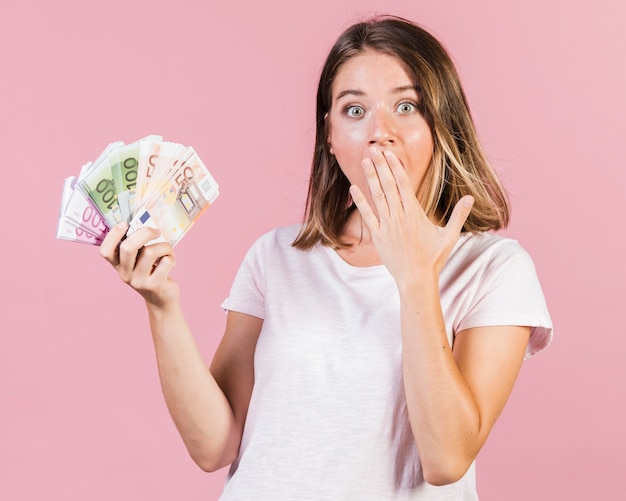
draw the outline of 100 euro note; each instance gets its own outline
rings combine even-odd
[[[117,194],[117,201],[122,221],[130,222],[134,211],[137,184],[138,180],[140,160],[140,155],[142,144],[149,142],[162,142],[163,138],[160,136],[152,135],[134,142],[128,145],[122,146],[111,151],[111,170],[113,183]]]
[[[123,146],[124,142],[116,142],[108,145],[102,153],[93,163],[89,168],[85,175],[78,181],[77,186],[85,192],[93,202],[105,221],[109,228],[122,221],[121,215],[117,198],[117,190],[113,180],[111,166],[112,157],[111,152],[115,149]]]
[[[215,180],[192,147],[188,147],[181,159],[176,162],[158,191],[158,196],[152,197],[148,203],[141,208],[130,223],[129,234],[144,226],[155,227],[161,229],[161,237],[149,243],[161,241],[168,241],[173,247],[178,243],[204,211],[212,204],[219,194],[219,188]]]

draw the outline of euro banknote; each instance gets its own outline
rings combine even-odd
[[[102,241],[108,230],[100,214],[95,207],[90,199],[80,190],[76,189],[76,182],[77,178],[72,176],[66,179],[64,184],[61,207],[61,212],[62,216],[59,219],[57,230],[57,238],[62,239],[95,245],[99,245]]]
[[[145,142],[152,140],[157,141],[163,141],[162,136],[149,136],[141,140],[136,141],[128,145],[122,146],[111,151],[111,170],[113,183],[116,188],[117,198],[121,219],[128,221],[133,211],[137,182],[141,145]]]
[[[78,176],[69,176],[64,183],[56,237],[60,239],[95,245],[99,245],[113,225],[125,221],[129,223],[128,236],[145,225],[161,229],[161,236],[152,242],[166,241],[175,246],[219,195],[219,186],[194,149],[177,143],[164,141],[161,136],[151,135],[126,145],[120,141],[109,144],[94,161],[83,165]]]
[[[129,232],[135,231],[139,228],[146,225],[158,227],[161,231],[161,238],[175,246],[208,207],[213,203],[219,192],[215,181],[192,147],[188,147],[181,156],[173,162],[157,186],[156,192],[148,196],[145,204],[139,204],[135,217],[131,220]]]

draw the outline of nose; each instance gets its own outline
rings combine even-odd
[[[381,110],[379,109],[372,113],[371,118],[368,145],[371,146],[380,146],[393,145],[396,140],[396,127],[391,113],[387,110]]]

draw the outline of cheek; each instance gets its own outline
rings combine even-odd
[[[410,166],[408,170],[409,177],[411,178],[413,186],[417,194],[421,188],[427,173],[431,165],[434,151],[434,143],[429,129],[413,130],[408,139],[406,145],[408,146],[405,151],[410,162]]]
[[[341,170],[348,179],[351,184],[356,184],[363,185],[362,181],[364,177],[361,165],[362,160],[366,155],[359,146],[359,134],[353,131],[347,131],[343,129],[339,131],[331,129],[329,136],[329,145],[331,153],[333,154]]]
[[[328,139],[337,156],[338,150],[342,150],[343,154],[348,154],[356,148],[363,145],[367,140],[367,124],[365,120],[353,121],[348,120],[337,111],[330,115]]]
[[[354,149],[355,146],[363,143],[365,135],[362,127],[331,127],[331,132],[329,135],[329,142],[334,150],[340,150],[347,152]]]
[[[338,134],[331,135],[331,144],[332,152],[336,159],[342,171],[351,182],[358,184],[360,179],[365,177],[364,176],[361,164],[362,160],[368,156],[367,148],[363,146],[362,134],[357,131],[349,131],[343,130]]]
[[[410,153],[413,158],[420,159],[420,163],[429,164],[433,154],[434,148],[434,144],[432,136],[429,129],[417,129],[410,132],[407,143],[410,149]]]

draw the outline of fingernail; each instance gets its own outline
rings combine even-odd
[[[117,226],[117,228],[122,229],[126,229],[128,227],[128,223],[125,221],[121,221]]]

